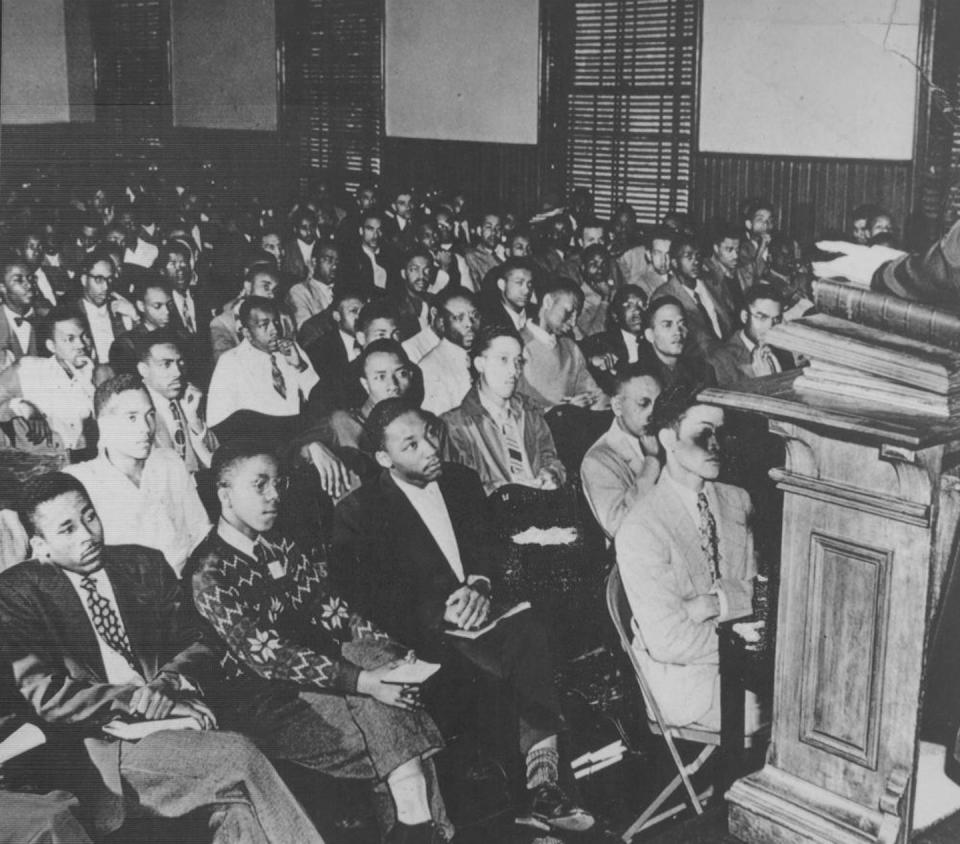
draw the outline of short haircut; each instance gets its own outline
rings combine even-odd
[[[540,290],[540,298],[541,306],[548,295],[554,297],[565,295],[571,296],[576,300],[578,307],[582,307],[584,302],[584,293],[578,284],[572,280],[568,278],[560,276],[554,276],[547,280]]]
[[[657,297],[650,302],[644,316],[644,329],[652,328],[657,314],[662,308],[668,305],[672,305],[680,310],[681,314],[685,313],[683,306],[679,299],[670,295],[663,295]]]
[[[177,254],[188,261],[192,260],[192,251],[186,243],[180,240],[175,239],[166,242],[159,247],[157,262],[153,265],[162,273],[163,269],[161,259],[165,259],[172,254]]]
[[[862,219],[866,221],[874,217],[877,213],[879,209],[874,203],[866,203],[855,207],[852,212],[852,220]]]
[[[414,258],[423,258],[427,260],[429,264],[433,265],[433,258],[430,252],[424,247],[418,245],[410,249],[404,254],[401,266],[405,270]]]
[[[383,400],[375,405],[364,424],[364,430],[371,443],[376,450],[383,450],[385,445],[385,433],[389,426],[397,419],[409,413],[415,413],[421,419],[428,422],[434,417],[411,402],[404,397],[392,397]]]
[[[602,229],[606,235],[607,227],[605,222],[596,217],[591,217],[582,222],[579,227],[579,233],[582,234],[587,229]]]
[[[364,304],[368,303],[369,296],[360,286],[347,284],[343,285],[336,284],[334,288],[334,293],[331,305],[332,309],[336,309],[347,300],[355,300]]]
[[[146,292],[151,289],[158,289],[166,292],[172,297],[172,286],[167,279],[163,277],[144,274],[138,277],[134,285],[133,296],[136,301],[144,301]]]
[[[748,309],[752,305],[759,300],[767,300],[776,302],[783,307],[783,298],[778,290],[770,284],[761,282],[750,286],[744,293],[743,300],[743,308]]]
[[[94,417],[99,419],[114,396],[130,391],[146,391],[140,376],[130,373],[123,373],[109,378],[97,386],[94,395]]]
[[[621,313],[629,298],[634,297],[638,298],[641,302],[644,309],[646,309],[648,302],[648,296],[645,290],[638,285],[634,284],[624,284],[616,290],[611,300],[608,310],[608,324],[611,323],[616,327],[621,327]]]
[[[369,358],[376,354],[391,354],[395,356],[403,363],[407,365],[412,365],[402,345],[398,341],[388,338],[380,338],[367,344],[363,349],[359,358],[359,367],[360,371],[364,376],[366,372],[365,367]]]
[[[616,368],[613,375],[612,395],[616,395],[632,380],[639,377],[648,377],[654,380],[657,384],[662,386],[660,380],[654,372],[639,362],[625,364]]]
[[[103,262],[107,262],[113,265],[113,260],[108,250],[100,247],[85,255],[79,266],[79,270],[80,274],[89,274],[97,263]]]
[[[743,234],[742,230],[727,223],[716,227],[711,238],[710,242],[712,246],[721,244],[725,240],[730,239],[739,241],[743,239]]]
[[[706,385],[702,383],[694,383],[681,378],[673,385],[661,393],[654,404],[649,423],[650,430],[656,433],[666,428],[677,430],[685,415],[691,408],[700,403],[697,399],[697,395]]]
[[[867,228],[872,228],[878,219],[885,217],[890,220],[891,224],[893,223],[893,215],[880,207],[874,209],[874,212],[872,216],[867,219]]]
[[[228,485],[228,477],[237,465],[247,460],[260,456],[268,456],[280,462],[277,455],[262,439],[246,438],[239,438],[219,446],[214,453],[211,462],[210,471],[216,485],[220,487]]]
[[[475,381],[479,374],[474,364],[475,359],[483,355],[491,346],[494,341],[502,336],[515,340],[523,350],[524,342],[520,334],[513,326],[495,322],[491,324],[482,325],[471,347],[469,355],[471,374]]]
[[[280,274],[278,270],[275,257],[266,253],[270,259],[261,259],[249,265],[245,273],[244,281],[252,284],[255,277],[262,274],[270,275],[279,285],[280,279]]]
[[[510,273],[519,270],[523,270],[528,272],[533,276],[535,272],[535,268],[533,263],[529,258],[511,257],[496,268],[498,280],[506,280]]]
[[[502,224],[503,214],[499,209],[489,208],[482,209],[475,217],[475,227],[482,228],[484,221],[487,217],[496,217]]]
[[[141,336],[136,338],[134,342],[134,346],[137,362],[144,362],[151,354],[153,348],[158,345],[172,345],[183,355],[183,351],[180,338],[174,331],[165,328],[148,332]]]
[[[522,238],[532,242],[532,234],[529,228],[524,225],[518,225],[509,235],[507,241],[508,245],[512,245],[513,241],[518,238]]]
[[[365,334],[373,322],[378,319],[390,319],[395,322],[399,322],[399,314],[395,305],[388,300],[380,298],[369,301],[363,308],[358,316],[357,322],[355,328],[356,331]]]
[[[580,254],[580,260],[581,264],[586,264],[597,255],[601,255],[609,261],[610,255],[609,251],[603,243],[596,243],[588,246],[583,249]]]
[[[775,214],[775,208],[771,202],[762,198],[751,198],[744,203],[742,207],[742,216],[744,220],[752,220],[755,215],[762,210],[770,211],[771,215]]]
[[[271,223],[264,226],[260,229],[257,235],[257,240],[262,242],[263,238],[270,236],[276,237],[282,240],[283,239],[283,235],[279,227]]]
[[[678,260],[681,251],[685,247],[693,247],[695,252],[699,252],[698,245],[696,238],[688,234],[682,232],[677,234],[671,243],[670,250],[670,254],[671,260]]]
[[[383,223],[383,212],[379,210],[376,206],[372,206],[361,213],[359,221],[360,228],[364,226],[369,219],[376,219]]]
[[[38,348],[45,353],[46,341],[53,338],[55,328],[57,324],[68,321],[76,321],[81,327],[86,328],[82,314],[76,306],[61,303],[51,309],[39,322],[37,326],[37,336]]]
[[[36,519],[36,513],[40,506],[61,496],[71,493],[78,493],[89,502],[89,494],[79,479],[65,472],[56,471],[46,473],[29,479],[22,487],[18,512],[20,519],[28,533],[33,536],[38,534]]]
[[[5,276],[11,267],[16,266],[22,266],[29,269],[29,265],[25,259],[15,252],[11,250],[4,250],[0,258],[0,270]]]
[[[644,246],[648,249],[652,249],[654,241],[659,240],[666,240],[672,244],[675,238],[678,236],[676,232],[664,226],[655,226],[648,229],[644,234],[642,240]]]
[[[260,296],[252,296],[244,298],[241,304],[238,315],[240,324],[247,327],[251,312],[255,309],[275,317],[279,316],[279,307],[276,300]]]
[[[460,287],[456,285],[448,285],[434,298],[433,303],[439,313],[442,313],[448,304],[457,299],[461,299],[468,302],[476,308],[479,308],[479,301],[477,296],[471,291],[466,288]]]

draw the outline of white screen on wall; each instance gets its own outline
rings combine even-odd
[[[700,151],[764,155],[906,160],[912,158],[916,100],[916,60],[921,0],[704,0],[699,137]]]
[[[524,144],[537,143],[539,45],[538,0],[386,0],[385,79],[386,135],[397,137]]]

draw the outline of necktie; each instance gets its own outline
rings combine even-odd
[[[15,326],[19,328],[20,327],[24,324],[25,320],[23,317],[14,317],[14,322]]]
[[[511,480],[516,481],[529,480],[525,465],[523,449],[516,420],[508,413],[501,425],[501,430],[505,443],[507,451]]]
[[[779,365],[769,347],[761,345],[755,348],[752,355],[752,366],[755,374],[759,377],[773,374],[780,371]]]
[[[713,321],[699,294],[694,290],[690,290],[695,302],[699,313],[706,324],[718,339],[722,339],[717,332]]]
[[[700,517],[699,530],[701,538],[701,546],[706,556],[711,569],[711,577],[714,582],[720,578],[719,561],[720,557],[716,521],[710,509],[709,503],[705,492],[701,491],[698,495],[697,503]]]
[[[169,407],[174,421],[174,426],[173,437],[176,450],[179,456],[183,461],[186,457],[187,447],[187,440],[183,417],[177,401],[171,399]]]
[[[189,293],[183,294],[183,319],[184,325],[187,331],[192,334],[196,333],[196,326],[191,311],[191,299]]]
[[[133,654],[131,645],[125,629],[119,616],[107,598],[99,592],[95,581],[91,576],[82,578],[81,585],[87,592],[87,603],[96,631],[109,647],[125,658],[132,669],[138,673],[142,672]]]
[[[275,354],[270,354],[271,364],[271,374],[274,388],[279,395],[285,399],[287,394],[286,386],[283,375],[279,367]]]

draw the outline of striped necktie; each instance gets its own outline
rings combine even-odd
[[[501,432],[503,436],[507,451],[511,480],[517,482],[530,479],[526,469],[523,446],[518,425],[516,419],[508,411],[501,424]]]
[[[719,566],[720,556],[716,520],[710,508],[708,498],[703,490],[698,495],[697,501],[700,518],[699,525],[699,530],[701,538],[701,545],[711,569],[711,577],[714,582],[721,577]]]
[[[271,363],[271,374],[274,388],[279,395],[285,399],[287,395],[286,383],[278,364],[275,353],[270,355]]]

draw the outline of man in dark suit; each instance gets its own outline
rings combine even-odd
[[[134,327],[138,320],[138,314],[133,304],[113,291],[117,276],[116,266],[107,252],[97,250],[85,259],[80,266],[80,278],[81,296],[67,300],[81,319],[91,341],[99,363],[109,363],[112,346],[117,339]]]
[[[646,294],[638,285],[627,284],[618,288],[612,299],[608,313],[608,329],[581,340],[580,345],[594,379],[610,395],[613,391],[614,372],[619,368],[637,361],[643,341]]]
[[[115,374],[135,372],[137,363],[137,348],[139,341],[153,331],[168,329],[171,324],[172,302],[172,291],[167,281],[158,275],[149,275],[138,282],[134,292],[135,305],[141,320],[133,327],[116,338],[110,349],[109,362]],[[182,340],[188,339],[183,332],[170,328]]]
[[[464,638],[450,633],[475,631],[491,620],[491,568],[504,553],[486,519],[484,490],[476,473],[466,467],[441,462],[436,418],[410,405],[400,397],[379,402],[366,422],[382,471],[341,502],[336,509],[331,565],[350,602],[395,638],[412,646],[426,658],[440,661],[448,672],[471,672],[498,681],[516,699],[521,752],[526,758],[529,813],[523,820],[544,829],[585,830],[594,824],[592,816],[569,799],[558,784],[557,733],[563,726],[544,629],[527,611],[503,620],[479,637]]]
[[[121,826],[130,797],[147,813],[174,818],[198,810],[209,810],[214,841],[320,842],[320,838],[267,760],[243,736],[215,731],[216,719],[197,690],[217,661],[213,646],[187,621],[178,584],[161,553],[136,545],[104,547],[102,526],[81,482],[64,473],[49,473],[25,485],[21,515],[29,529],[35,558],[0,573],[0,655],[11,664],[19,690],[43,721],[74,728],[98,773],[88,784],[97,790],[94,824],[99,832],[110,832]],[[195,729],[163,729],[136,742],[106,738],[100,729],[113,719],[154,720],[185,717]]]
[[[377,210],[372,208],[361,214],[359,232],[360,242],[344,252],[341,258],[341,278],[347,283],[358,286],[370,295],[383,294],[398,281],[399,267],[392,248],[382,246],[383,234],[383,214]]]
[[[304,208],[297,213],[293,221],[294,225],[293,237],[285,243],[283,250],[283,261],[281,268],[284,273],[290,275],[296,283],[306,280],[312,273],[312,264],[316,242],[316,216],[308,209]]]
[[[640,347],[638,361],[642,367],[656,376],[664,391],[681,381],[691,384],[713,385],[717,380],[712,369],[687,342],[688,332],[686,311],[680,301],[673,296],[665,295],[653,300],[645,315],[644,343]]]
[[[725,343],[714,350],[709,360],[716,374],[718,385],[722,387],[735,387],[754,378],[777,373],[796,366],[789,353],[774,349],[765,343],[768,332],[782,321],[783,304],[778,293],[772,286],[765,284],[756,284],[744,293],[744,307],[740,315],[743,327]]]
[[[26,261],[11,252],[2,259],[2,292],[3,304],[0,316],[0,368],[5,368],[25,355],[37,355],[37,347],[36,331],[32,323],[33,311],[33,303],[36,293],[31,271]]]

